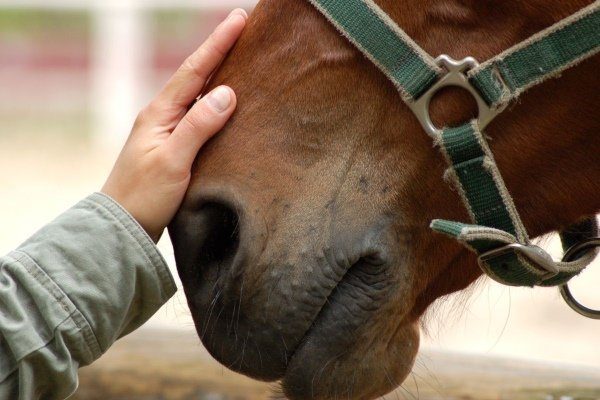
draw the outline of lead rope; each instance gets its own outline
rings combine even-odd
[[[445,176],[455,184],[470,214],[473,224],[441,220],[434,220],[430,226],[436,231],[451,236],[479,255],[479,265],[488,276],[504,284],[514,286],[555,286],[564,284],[584,269],[593,260],[595,252],[586,251],[570,262],[556,262],[542,248],[532,245],[482,131],[508,104],[526,90],[594,55],[600,50],[600,0],[486,62],[480,65],[472,58],[456,61],[445,55],[435,60],[423,50],[382,10],[371,0],[309,0],[330,22],[392,81],[402,98],[413,111],[428,134],[436,141],[450,165]],[[429,102],[436,92],[447,86],[459,86],[469,91],[476,99],[479,109],[479,118],[456,128],[437,129],[429,118]],[[582,239],[595,236],[599,229],[594,218],[560,233],[564,248],[568,248],[575,237]]]

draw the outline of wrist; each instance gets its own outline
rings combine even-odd
[[[135,200],[130,201],[126,196],[120,195],[118,192],[111,190],[106,185],[98,192],[111,200],[116,204],[124,211],[132,217],[155,244],[159,241],[165,228],[152,227],[152,226],[146,223],[146,219],[143,217],[141,212],[134,206],[136,202]]]

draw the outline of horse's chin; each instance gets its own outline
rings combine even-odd
[[[319,325],[310,331],[292,357],[281,383],[282,390],[286,397],[292,399],[335,399],[339,398],[360,399],[372,399],[385,395],[401,384],[411,371],[419,346],[419,332],[418,325],[413,323],[400,325],[389,342],[377,341],[377,332],[369,332],[371,339],[364,338],[343,349],[345,341],[340,335],[352,336],[353,332],[341,332],[335,335],[337,323],[329,324],[325,321],[320,321]],[[333,343],[338,339],[338,344]]]
[[[390,307],[390,293],[393,289],[382,275],[363,265],[356,265],[344,277],[326,299],[315,319],[299,325],[309,327],[296,330],[295,341],[282,344],[283,339],[278,340],[278,335],[271,332],[265,337],[261,337],[260,330],[268,328],[277,318],[264,320],[264,315],[253,313],[247,314],[239,304],[224,319],[214,310],[201,310],[191,307],[199,334],[205,346],[218,361],[235,371],[254,378],[266,381],[279,381],[285,397],[294,400],[312,399],[331,400],[339,398],[360,399],[374,399],[392,391],[403,382],[411,371],[419,346],[419,325],[403,317],[401,309]],[[286,313],[288,327],[296,322],[293,313]],[[290,309],[298,310],[302,305],[292,305]],[[389,324],[390,318],[397,323]],[[197,291],[197,298],[203,296]]]
[[[273,328],[279,318],[265,314],[269,301],[250,311],[237,301],[231,306],[218,304],[213,300],[207,309],[209,288],[190,290],[190,282],[185,286],[198,333],[207,349],[215,359],[232,370],[262,381],[279,381],[284,395],[291,400],[311,399],[332,400],[340,397],[351,399],[374,399],[392,391],[403,382],[410,372],[419,347],[419,324],[405,317],[408,313],[393,305],[390,295],[401,288],[390,286],[383,275],[375,274],[369,267],[359,266],[349,271],[326,299],[313,320],[301,321],[299,310],[303,304],[289,305],[290,312],[285,313],[285,325],[290,328],[297,324],[287,342]],[[255,306],[259,301],[253,296]]]
[[[293,399],[335,399],[339,398],[362,399],[371,399],[384,395],[397,387],[410,372],[418,349],[419,337],[418,325],[406,322],[402,315],[388,316],[391,289],[386,274],[381,274],[378,270],[390,270],[390,265],[367,266],[363,263],[357,263],[346,274],[331,294],[290,358],[282,382],[282,388],[287,397]],[[396,323],[381,324],[382,319],[389,322],[390,316]]]

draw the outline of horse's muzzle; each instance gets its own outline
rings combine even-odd
[[[385,222],[363,232],[354,232],[350,227],[325,243],[318,234],[301,234],[302,242],[295,237],[298,233],[287,229],[266,229],[265,216],[239,195],[217,190],[203,189],[202,193],[190,195],[169,229],[175,250],[178,269],[198,333],[209,352],[225,366],[254,378],[269,381],[290,377],[293,382],[295,394],[312,388],[306,387],[315,371],[322,368],[332,354],[342,353],[353,347],[369,320],[386,301],[393,288],[394,280],[389,267]],[[298,223],[298,230],[302,232],[304,227]]]

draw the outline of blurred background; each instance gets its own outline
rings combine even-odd
[[[138,112],[180,64],[234,7],[253,8],[256,0],[0,0],[0,184],[2,191],[0,198],[0,251],[5,253],[17,246],[37,229],[83,197],[101,187]],[[426,350],[418,365],[427,372],[414,374],[429,382],[433,394],[451,390],[445,378],[460,365],[472,371],[488,368],[493,373],[504,362],[530,372],[548,365],[560,372],[553,379],[587,376],[600,388],[600,347],[596,342],[600,334],[600,323],[585,319],[570,311],[554,289],[527,290],[502,287],[486,279],[468,291],[441,301],[428,313],[424,326],[423,346]],[[81,398],[182,398],[267,398],[271,388],[230,373],[209,358],[196,337],[181,291],[140,332],[122,342],[98,367],[82,374]],[[138,381],[143,374],[135,360],[146,360],[145,366],[160,376],[174,361],[185,378],[169,375],[164,382],[157,378],[151,382],[173,389],[166,394],[144,381],[138,386],[152,394],[132,396],[127,384],[117,387],[110,397],[97,397],[98,388],[116,387],[110,371],[135,372],[132,379]],[[574,292],[591,306],[600,306],[600,264],[574,281]],[[175,273],[172,248],[166,236],[159,245]],[[561,251],[554,235],[541,242],[558,257]],[[546,392],[541,398],[600,398],[575,396],[567,390],[564,394]],[[458,398],[485,398],[480,387]],[[184,380],[195,388],[187,392],[179,390]],[[151,357],[143,354],[149,348],[164,351]],[[404,396],[413,395],[414,388],[398,391]],[[499,381],[515,379],[498,372]],[[458,374],[455,387],[464,387]],[[564,371],[587,371],[582,373],[567,375]]]

